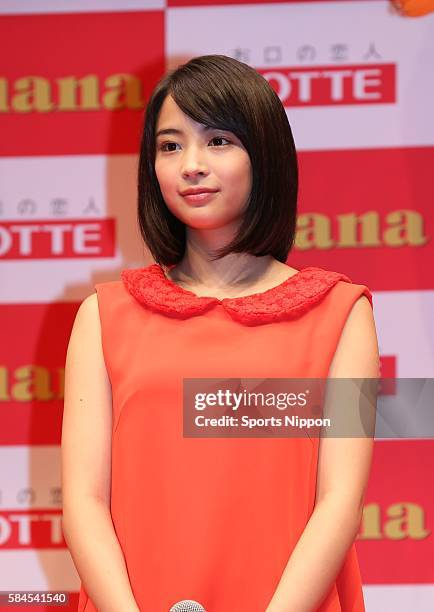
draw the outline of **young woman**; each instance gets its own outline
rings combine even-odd
[[[179,601],[192,600],[203,606],[174,608],[215,612],[359,612],[365,609],[354,541],[358,532],[371,462],[373,437],[190,437],[183,435],[183,379],[314,378],[377,378],[379,361],[371,295],[367,286],[354,284],[346,275],[312,266],[298,270],[286,264],[295,237],[298,183],[297,158],[291,130],[281,101],[263,77],[247,65],[220,54],[197,57],[166,75],[157,85],[147,107],[138,170],[138,219],[142,236],[156,262],[143,268],[122,270],[121,280],[97,284],[95,293],[84,300],[76,316],[67,353],[62,445],[63,525],[65,537],[81,579],[79,611],[167,611]]]

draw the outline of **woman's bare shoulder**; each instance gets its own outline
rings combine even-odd
[[[94,292],[93,293],[84,298],[81,303],[79,309],[86,312],[93,312],[97,311],[98,305],[98,299],[97,294],[98,293]]]
[[[81,329],[84,331],[89,329],[94,331],[96,326],[99,326],[100,321],[99,318],[98,299],[96,291],[85,298],[82,301],[77,311],[74,323],[73,330]]]
[[[91,354],[94,358],[99,356],[101,352],[101,326],[97,298],[97,294],[94,293],[84,298],[80,305],[75,316],[69,338],[67,353],[67,358],[73,356],[72,361],[75,367],[78,363],[82,363],[84,352],[90,358]],[[80,359],[76,358],[80,355]]]

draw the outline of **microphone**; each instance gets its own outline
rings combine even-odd
[[[170,608],[170,612],[206,612],[205,608],[197,602],[192,600],[183,600],[176,603]]]

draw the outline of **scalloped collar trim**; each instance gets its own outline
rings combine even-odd
[[[340,280],[351,283],[350,278],[344,274],[312,266],[304,268],[278,285],[263,292],[232,298],[222,298],[198,296],[193,292],[183,288],[167,277],[162,267],[158,264],[152,264],[144,268],[126,269],[121,272],[121,278],[124,285],[133,297],[144,306],[154,311],[179,318],[185,318],[201,314],[213,306],[222,305],[235,321],[247,324],[261,324],[299,316],[324,297],[327,292]]]

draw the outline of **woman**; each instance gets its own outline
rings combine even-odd
[[[156,87],[147,107],[138,170],[138,218],[142,236],[157,263],[121,273],[121,280],[96,285],[97,292],[85,299],[78,310],[68,347],[62,441],[63,521],[64,535],[81,578],[79,611],[140,610],[165,611],[181,600],[194,600],[209,612],[329,612],[365,610],[354,541],[359,528],[372,454],[373,438],[251,437],[183,435],[183,379],[212,379],[241,381],[250,378],[375,378],[378,374],[378,350],[369,288],[355,284],[343,274],[314,267],[296,270],[285,263],[295,237],[298,178],[296,150],[283,104],[264,78],[249,66],[223,55],[209,55],[195,58],[165,76]]]

